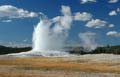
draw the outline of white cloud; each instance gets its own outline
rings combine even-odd
[[[83,21],[87,21],[91,19],[92,17],[93,16],[89,13],[85,12],[82,13],[78,12],[76,14],[75,12],[74,20]]]
[[[120,0],[109,0],[108,4],[109,3],[116,3]]]
[[[91,27],[96,28],[101,28],[107,26],[107,22],[99,19],[94,19],[96,20],[93,19],[89,21],[88,22],[85,26],[88,27],[93,28]]]
[[[81,12],[83,13],[77,12],[72,14],[71,10],[69,6],[62,6],[61,12],[63,16],[58,16],[53,18],[52,21],[53,22],[54,22],[56,26],[54,27],[54,31],[58,32],[62,32],[60,31],[67,29],[69,30],[71,27],[71,23],[74,21],[88,21],[88,23],[84,26],[88,27],[90,27],[93,28],[91,27],[96,28],[101,28],[106,26],[111,28],[114,27],[114,24],[108,24],[108,22],[98,19],[92,19],[92,14],[85,12]]]
[[[109,24],[108,27],[112,28],[116,25],[113,24]]]
[[[110,14],[108,15],[112,16],[117,15],[117,13],[115,10],[108,13]]]
[[[0,15],[1,19],[2,17],[15,18],[21,18],[34,17],[38,16],[38,14],[34,12],[30,12],[26,10],[19,8],[16,7],[11,5],[4,5],[0,6]]]
[[[2,22],[12,22],[12,20],[2,20]]]
[[[18,43],[14,41],[15,42],[11,41],[7,42],[3,40],[0,40],[0,44],[8,47],[31,47],[32,45],[31,44],[23,43]]]
[[[91,14],[86,12],[81,13],[79,12],[73,14],[75,15],[73,15],[69,6],[62,6],[61,9],[62,7],[61,12],[63,16],[58,16],[53,18],[52,21],[55,23],[55,27],[53,28],[55,32],[59,32],[58,33],[65,31],[63,30],[69,30],[71,27],[71,23],[74,21],[87,21],[91,19],[92,17],[92,15]]]
[[[120,8],[116,8],[118,9],[116,11],[120,13]]]
[[[92,19],[92,14],[85,12],[82,13],[78,12],[74,13],[74,14],[73,16],[70,10],[68,10],[69,11],[68,13],[70,14],[68,14],[65,12],[63,13],[63,15],[67,15],[68,16],[69,15],[72,19],[72,20],[79,21],[88,21]],[[53,20],[53,22],[57,22],[60,21],[63,16],[59,16],[55,17],[51,20]],[[67,10],[64,10],[66,11],[67,11]]]
[[[120,37],[120,32],[114,31],[110,31],[106,33],[106,35],[111,36]]]
[[[109,11],[109,16],[112,16],[120,14],[120,8],[117,8],[117,9],[110,12]]]
[[[24,38],[23,42],[27,42],[29,40],[25,39]]]
[[[89,2],[96,2],[96,0],[81,0],[79,1],[83,4]]]

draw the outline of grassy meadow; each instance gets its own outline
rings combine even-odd
[[[108,60],[108,61],[101,60],[101,61],[94,60],[90,58],[84,57],[63,57],[65,58],[61,57],[14,57],[12,58],[7,57],[3,58],[0,58],[0,77],[69,77],[67,76],[72,77],[120,77],[120,61],[117,60],[117,61],[114,60],[113,62]]]

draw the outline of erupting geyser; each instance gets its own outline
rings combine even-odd
[[[28,55],[29,57],[29,55],[36,56],[70,56],[70,54],[66,53],[64,47],[65,49],[65,43],[67,39],[67,38],[69,35],[69,30],[71,29],[71,25],[73,21],[87,21],[91,19],[92,17],[92,15],[88,13],[85,12],[81,13],[79,12],[72,14],[71,9],[69,6],[63,6],[65,5],[61,6],[61,10],[62,16],[57,16],[50,19],[42,13],[40,15],[40,22],[35,26],[33,34],[33,38],[32,43],[33,41],[32,50],[30,51],[16,54],[12,54],[12,55],[16,55],[16,56],[20,55],[24,56]],[[91,43],[92,42],[90,42],[92,38],[91,37],[89,41],[89,39],[87,39],[88,41],[83,40],[83,43],[84,41],[86,46],[87,44],[87,49]],[[86,36],[82,36],[84,37],[82,39],[86,38]],[[81,34],[80,37],[82,37]],[[85,43],[87,42],[89,42],[89,43]],[[93,50],[93,45],[92,48]],[[91,49],[91,46],[90,47]]]
[[[41,18],[39,23],[38,24],[35,28],[33,34],[33,50],[31,51],[40,51],[41,52],[50,51],[53,50],[51,51],[55,50],[53,51],[58,50],[59,50],[63,49],[64,45],[64,40],[60,35],[55,33],[51,27],[52,26],[52,22],[43,16],[41,16],[45,18]]]
[[[52,27],[53,25],[52,26],[52,21],[48,19],[48,18],[43,15],[42,15],[40,19],[40,21],[34,29],[33,36],[33,48],[31,52],[35,54],[35,52],[38,56],[38,54],[44,56],[48,56],[53,55],[51,56],[56,56],[61,55],[59,56],[65,55],[66,55],[66,54],[63,49],[64,49],[65,41],[65,37],[66,39],[65,35],[63,38],[63,34],[59,33],[57,33],[54,31],[54,27]]]
[[[40,15],[40,22],[36,25],[38,26],[35,26],[33,34],[33,47],[32,45],[33,49],[31,51],[27,52],[20,53],[17,55],[21,55],[25,56],[23,55],[27,56],[25,55],[44,56],[67,56],[65,55],[69,56],[70,55],[66,52],[64,52],[65,42],[68,36],[69,32],[69,31],[71,28],[71,24],[73,20],[73,18],[70,7],[66,6],[62,6],[62,9],[61,10],[62,16],[58,16],[51,19],[48,19],[47,16],[45,16],[42,12]]]
[[[71,24],[73,20],[71,11],[69,7],[67,6],[62,6],[61,13],[64,15],[62,16],[58,16],[51,19],[49,19],[43,14],[40,15],[40,21],[35,28],[33,34],[33,48],[31,52],[34,53],[38,53],[42,55],[48,56],[50,55],[61,56],[68,55],[68,53],[64,52],[65,42],[68,36],[69,31],[71,28]]]

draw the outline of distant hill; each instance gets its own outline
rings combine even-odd
[[[23,47],[19,48],[15,47],[8,47],[0,45],[0,55],[6,54],[13,53],[25,52],[31,50],[33,48],[29,47]]]
[[[4,46],[0,45],[0,48],[7,48]]]

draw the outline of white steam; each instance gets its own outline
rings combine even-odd
[[[68,31],[71,27],[72,19],[71,15],[71,11],[69,7],[67,6],[62,6],[62,8],[61,12],[63,15],[64,16],[59,16],[52,19],[49,19],[43,15],[42,14],[41,19],[37,26],[35,28],[33,35],[33,51],[42,51],[42,52],[54,50],[54,51],[59,50],[64,48],[65,42],[67,38],[68,34]]]
[[[81,13],[77,12],[77,15],[75,12],[75,15],[72,15],[71,8],[68,6],[61,6],[61,10],[62,16],[57,16],[51,19],[49,19],[42,14],[41,17],[41,19],[37,26],[35,28],[33,35],[33,51],[42,51],[42,52],[46,51],[50,51],[53,50],[51,51],[55,50],[54,51],[62,49],[64,49],[65,45],[65,43],[69,34],[69,30],[71,29],[71,25],[73,21],[87,21],[91,19],[92,17],[92,15],[86,12]]]
[[[79,38],[81,39],[82,43],[83,46],[86,51],[90,51],[95,49],[97,46],[97,42],[96,44],[95,39],[96,33],[90,32],[86,32],[84,33],[79,33]]]
[[[61,9],[62,16],[57,16],[51,19],[47,18],[48,17],[41,13],[40,14],[40,22],[35,26],[33,34],[33,49],[29,52],[24,53],[20,53],[20,54],[29,55],[36,55],[40,56],[38,55],[47,56],[64,56],[69,55],[68,53],[64,52],[64,48],[66,44],[66,41],[69,35],[69,31],[71,28],[72,22],[75,21],[87,21],[91,19],[92,17],[92,15],[86,12],[80,13],[81,12],[73,13],[76,15],[73,15],[69,6],[62,6]],[[91,43],[89,43],[84,43],[88,45],[89,44]],[[93,47],[90,47],[90,49],[92,48],[93,50]],[[88,42],[90,41],[85,41]],[[83,37],[84,39],[84,36]]]

